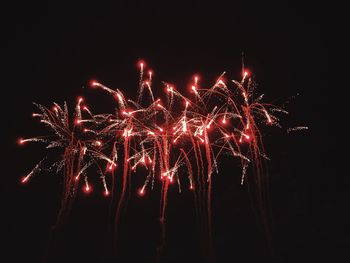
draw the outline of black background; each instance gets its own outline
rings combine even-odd
[[[54,223],[59,205],[60,181],[58,176],[46,174],[38,175],[27,185],[20,185],[19,180],[43,155],[43,149],[36,145],[17,146],[16,139],[43,133],[43,129],[30,118],[33,108],[32,101],[47,105],[66,100],[72,106],[79,94],[85,96],[89,104],[98,111],[108,110],[112,100],[103,93],[83,88],[93,77],[113,88],[121,88],[128,96],[135,96],[138,76],[136,62],[142,57],[155,70],[155,81],[166,80],[184,88],[194,73],[201,73],[203,83],[209,84],[225,70],[232,79],[240,78],[241,52],[245,52],[245,63],[255,76],[261,92],[266,94],[266,100],[279,104],[298,94],[288,107],[290,113],[282,122],[285,127],[305,125],[310,127],[309,131],[289,134],[272,128],[265,129],[267,154],[273,159],[269,163],[270,186],[269,191],[271,214],[273,257],[267,253],[266,244],[250,205],[246,187],[239,186],[239,173],[231,161],[224,159],[220,165],[221,173],[214,179],[213,198],[213,242],[217,262],[312,262],[322,259],[335,260],[346,254],[348,233],[346,192],[349,186],[349,180],[341,168],[344,163],[340,145],[347,136],[346,119],[342,115],[346,76],[340,73],[344,66],[337,61],[345,61],[341,40],[345,18],[341,13],[342,8],[335,3],[306,3],[294,1],[256,4],[250,1],[243,3],[230,3],[190,1],[183,3],[175,1],[156,4],[145,1],[138,3],[120,2],[100,3],[63,4],[59,2],[48,5],[14,3],[2,10],[3,74],[1,101],[2,160],[1,189],[2,194],[1,233],[3,256],[12,258],[8,262],[19,262],[24,259],[30,262],[154,262],[159,235],[158,214],[159,188],[140,199],[133,189],[124,218],[121,253],[112,259],[109,229],[108,200],[100,194],[102,190],[98,185],[91,196],[79,195],[67,224],[49,244],[51,227]],[[191,193],[178,194],[176,190],[170,190],[167,214],[167,247],[160,262],[199,262],[203,260],[196,229]]]

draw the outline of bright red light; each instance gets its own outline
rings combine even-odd
[[[196,84],[197,84],[199,79],[199,75],[194,75],[194,77],[193,77]]]
[[[221,85],[225,85],[225,82],[221,79],[219,79],[217,83]]]
[[[97,87],[99,83],[95,80],[91,80],[89,84],[89,86],[94,88]]]
[[[142,196],[145,194],[144,188],[141,188],[138,192],[139,195]]]
[[[87,184],[84,188],[85,193],[90,193],[92,190],[92,188],[88,185]]]
[[[143,69],[146,65],[144,61],[142,60],[141,59],[138,63],[138,65],[141,69],[142,71]]]
[[[83,99],[82,97],[78,97],[78,103],[80,103],[84,100]]]
[[[110,195],[108,194],[110,194],[108,190],[106,189],[104,192],[104,196],[106,196],[106,197]]]
[[[173,92],[173,88],[174,90],[173,86],[169,86],[167,89],[168,92]]]
[[[26,176],[24,177],[22,177],[21,182],[23,184],[27,183],[28,181],[28,177]]]
[[[21,138],[20,139],[19,138],[17,142],[19,145],[23,145],[25,142],[25,140]]]
[[[113,163],[108,166],[108,170],[111,171],[116,167],[116,164]]]

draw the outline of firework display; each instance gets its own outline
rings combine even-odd
[[[87,193],[93,192],[95,180],[90,179],[89,171],[93,170],[94,177],[98,173],[104,196],[113,196],[116,186],[121,189],[119,198],[117,212],[124,201],[130,175],[138,169],[145,169],[144,183],[139,185],[137,194],[142,196],[155,187],[161,187],[161,220],[165,217],[168,189],[175,186],[181,191],[193,191],[197,201],[204,198],[209,214],[212,178],[220,169],[220,155],[229,155],[238,160],[241,166],[240,183],[245,184],[248,168],[255,181],[261,180],[264,159],[268,158],[264,152],[263,137],[259,130],[261,126],[280,126],[277,114],[288,113],[283,109],[263,101],[263,94],[255,95],[255,84],[250,72],[243,68],[241,80],[226,81],[225,72],[217,79],[211,87],[205,87],[201,84],[199,75],[195,75],[186,90],[186,96],[173,85],[162,81],[162,88],[166,99],[155,99],[153,92],[153,71],[146,71],[146,62],[138,62],[140,73],[138,84],[139,92],[136,100],[130,100],[118,89],[114,90],[96,81],[90,83],[91,87],[105,91],[114,97],[116,102],[116,109],[114,113],[94,114],[82,97],[78,97],[74,114],[69,114],[67,104],[60,105],[55,103],[50,108],[35,103],[40,112],[32,114],[51,131],[50,135],[18,140],[19,144],[34,142],[44,143],[47,149],[59,152],[57,159],[43,158],[21,181],[26,183],[41,170],[63,174],[63,182],[62,207],[70,206],[80,188]],[[115,176],[121,176],[122,185],[116,185]],[[296,127],[287,131],[306,129],[308,127]]]

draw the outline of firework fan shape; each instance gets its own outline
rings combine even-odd
[[[116,217],[117,219],[126,194],[131,173],[142,167],[147,170],[143,185],[139,185],[138,195],[142,196],[155,187],[161,187],[160,210],[161,222],[164,222],[169,187],[177,186],[179,191],[187,190],[194,192],[196,209],[202,210],[206,206],[210,226],[212,176],[218,173],[220,168],[218,164],[221,155],[230,155],[240,161],[242,171],[240,176],[241,184],[245,183],[248,167],[257,191],[257,200],[263,200],[263,188],[261,183],[263,179],[264,159],[268,159],[264,152],[263,139],[259,129],[260,126],[280,126],[276,114],[287,113],[284,109],[262,101],[264,95],[254,96],[255,84],[249,71],[243,68],[241,80],[226,82],[223,73],[211,87],[202,87],[199,76],[194,76],[189,86],[189,96],[185,96],[171,84],[162,81],[166,100],[155,99],[153,93],[153,71],[146,71],[145,62],[139,62],[140,73],[138,98],[134,100],[127,99],[120,90],[113,90],[96,81],[91,81],[91,87],[101,89],[114,97],[116,102],[116,112],[108,114],[93,114],[82,98],[78,98],[73,119],[70,119],[67,104],[61,106],[55,103],[51,109],[35,103],[40,112],[32,114],[51,131],[50,135],[18,140],[20,145],[29,142],[38,142],[46,144],[47,149],[59,149],[60,154],[56,161],[46,157],[38,163],[30,173],[21,179],[24,184],[42,170],[54,171],[63,175],[62,203],[59,218],[68,210],[80,188],[89,194],[93,189],[89,175],[89,170],[94,169],[94,176],[98,172],[106,196],[113,196],[116,189],[116,176],[121,176],[120,194],[117,199]],[[296,127],[287,131],[306,129],[308,127]]]

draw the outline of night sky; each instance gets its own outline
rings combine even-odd
[[[270,218],[273,253],[269,252],[259,219],[255,215],[250,202],[247,187],[239,184],[240,171],[235,162],[224,158],[219,167],[222,172],[213,181],[213,243],[216,262],[315,262],[323,258],[336,263],[348,250],[349,226],[346,217],[348,191],[350,180],[342,170],[344,154],[341,145],[348,132],[343,123],[348,121],[342,114],[343,106],[341,102],[347,84],[340,72],[343,66],[335,60],[343,57],[340,38],[344,18],[340,13],[341,7],[334,3],[314,4],[295,1],[254,4],[250,1],[228,4],[215,1],[205,4],[200,1],[172,2],[157,5],[149,2],[117,1],[113,4],[96,3],[91,4],[87,1],[78,5],[59,2],[48,5],[14,3],[2,10],[2,48],[1,127],[2,133],[1,216],[1,256],[12,258],[1,262],[108,262],[155,262],[157,245],[160,239],[159,224],[159,188],[140,199],[133,187],[123,218],[120,252],[113,256],[110,235],[111,218],[108,212],[109,201],[96,190],[89,197],[80,192],[65,226],[53,234],[51,230],[59,208],[61,183],[59,175],[45,173],[37,174],[28,185],[20,185],[20,179],[46,154],[42,146],[31,144],[19,148],[16,142],[19,137],[29,137],[45,133],[44,129],[31,118],[35,102],[49,106],[53,102],[68,102],[72,109],[77,97],[82,95],[97,113],[113,109],[112,100],[102,92],[88,89],[90,79],[97,79],[109,87],[122,89],[130,98],[136,95],[138,77],[137,62],[142,57],[155,71],[155,84],[163,80],[171,82],[184,91],[194,73],[200,73],[203,84],[210,85],[224,70],[231,79],[240,79],[241,53],[245,53],[245,64],[254,73],[260,93],[265,93],[265,100],[280,105],[287,101],[290,114],[281,121],[285,127],[308,126],[310,130],[288,134],[283,130],[272,128],[262,128],[266,137],[265,148],[272,161],[268,161]],[[206,262],[197,231],[191,193],[179,193],[173,188],[169,193],[167,216],[166,248],[159,262]]]

